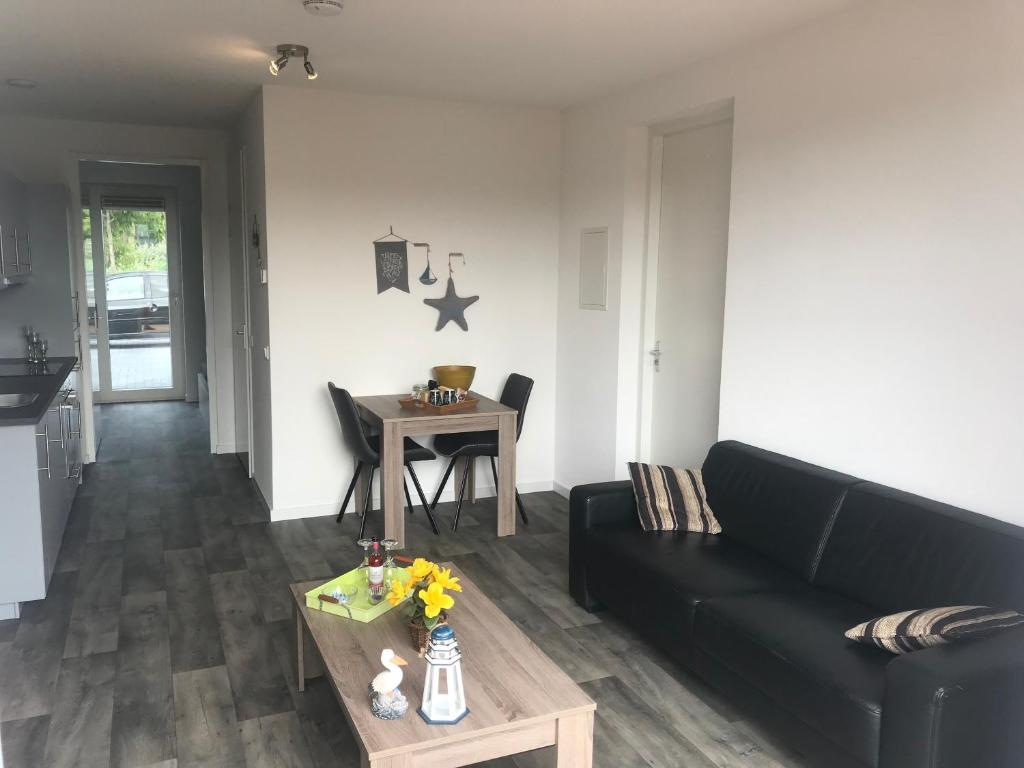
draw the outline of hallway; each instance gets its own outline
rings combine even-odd
[[[306,766],[359,766],[358,749],[326,681],[310,681],[304,694],[296,691],[290,582],[332,577],[359,564],[357,516],[349,514],[341,526],[331,516],[270,524],[235,455],[209,455],[205,428],[195,405],[169,402],[100,407],[99,463],[89,466],[71,517],[47,600],[24,604],[21,620],[0,623],[0,737],[5,768],[142,768]],[[492,499],[464,508],[458,535],[432,536],[419,509],[408,524],[409,553],[455,562],[599,703],[594,765],[621,768],[632,766],[796,766],[795,758],[775,755],[764,738],[709,692],[608,617],[584,613],[567,594],[567,501],[551,492],[525,495],[531,526],[515,537],[495,540]],[[547,759],[540,754],[488,763],[489,768],[532,768]],[[450,523],[453,504],[439,505],[440,519]],[[367,532],[379,534],[380,515],[373,515]],[[646,698],[657,679],[659,703]]]

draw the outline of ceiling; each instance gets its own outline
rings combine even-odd
[[[276,82],[304,87],[557,107],[578,103],[676,69],[757,38],[767,36],[863,0],[444,0],[346,0],[342,15],[323,19],[304,12],[300,0],[41,0],[7,4],[0,30],[0,113],[19,113],[90,120],[209,127],[229,125],[262,83]],[[265,65],[276,43],[308,44],[321,78],[308,84],[295,62],[274,79]],[[9,78],[30,78],[40,83],[32,90],[13,89],[2,82]]]

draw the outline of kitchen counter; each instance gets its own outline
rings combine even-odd
[[[18,365],[27,365],[24,359],[10,358],[0,358],[0,394],[13,393],[37,393],[38,397],[30,404],[18,407],[0,407],[0,427],[38,424],[47,411],[49,405],[64,383],[78,360],[73,357],[56,357],[49,360],[47,366],[48,373],[40,374],[3,375],[6,370],[16,370]]]

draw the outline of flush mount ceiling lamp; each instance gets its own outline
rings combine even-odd
[[[304,68],[306,73],[307,79],[314,80],[318,77],[318,73],[309,59],[309,50],[306,46],[294,44],[281,44],[276,47],[277,57],[270,60],[268,67],[271,74],[276,77],[284,69],[291,58],[302,58],[304,62]]]
[[[343,3],[339,0],[303,0],[303,6],[306,11],[317,16],[334,16],[340,14],[343,9]]]

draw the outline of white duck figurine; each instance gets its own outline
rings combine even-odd
[[[408,665],[406,661],[394,653],[393,649],[387,648],[382,651],[380,660],[385,669],[372,680],[369,687],[372,713],[379,718],[387,720],[397,719],[403,716],[408,708],[408,703],[399,688],[403,678],[403,671],[400,667]]]

